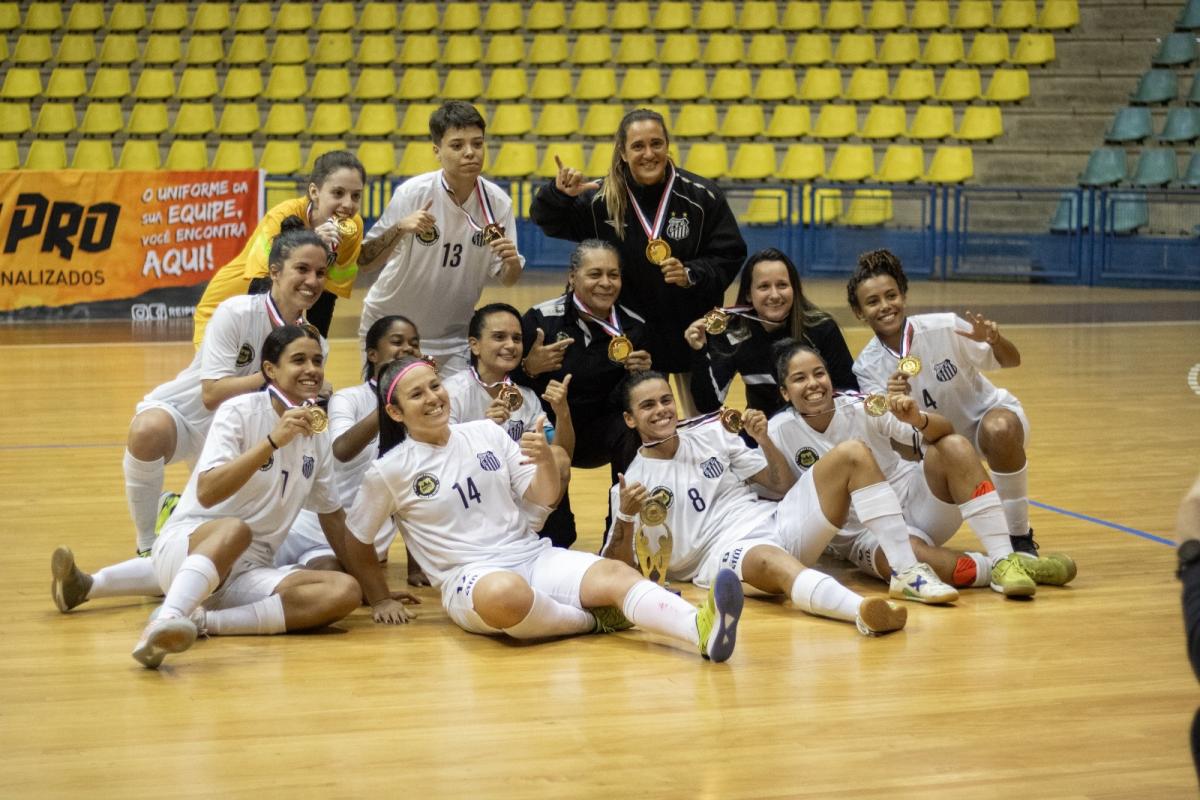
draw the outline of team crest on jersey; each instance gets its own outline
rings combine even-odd
[[[259,469],[264,472],[268,471],[272,468],[273,464],[273,453],[268,459]]]
[[[306,479],[311,477],[314,469],[314,458],[310,456],[304,456],[302,463],[302,474]]]
[[[806,446],[797,451],[794,459],[797,466],[804,470],[811,468],[819,459],[819,455],[815,449]]]
[[[657,497],[662,500],[665,506],[669,509],[671,508],[673,504],[674,494],[667,486],[659,485],[650,491],[650,497]]]
[[[476,231],[471,238],[471,242],[474,246],[479,247],[484,247],[486,243],[482,231]]]
[[[682,216],[677,217],[673,215],[667,222],[665,228],[665,234],[670,238],[679,241],[687,238],[690,231],[690,223],[686,213]]]
[[[509,422],[508,433],[509,435],[514,441],[519,442],[522,436],[525,431],[524,422],[523,420],[513,420]]]
[[[434,224],[431,230],[425,233],[418,233],[416,237],[417,241],[426,246],[432,245],[437,242],[440,237],[440,231],[436,224]]]
[[[440,487],[440,483],[436,476],[430,473],[422,473],[416,477],[413,483],[413,491],[419,497],[425,498],[430,497],[436,494]]]
[[[248,365],[253,361],[255,354],[254,348],[248,343],[243,343],[238,352],[236,360],[236,367],[243,367]]]
[[[564,330],[560,330],[556,336],[556,342],[560,342],[572,338],[571,334]]]
[[[949,358],[934,366],[934,372],[936,377],[939,382],[947,382],[953,379],[957,375],[958,371],[956,366]]]
[[[724,473],[724,465],[717,459],[713,457],[708,459],[701,464],[701,469],[704,476],[713,479],[718,478]]]
[[[482,468],[486,471],[498,471],[501,467],[501,463],[497,456],[490,449],[481,453],[477,453],[476,456]]]

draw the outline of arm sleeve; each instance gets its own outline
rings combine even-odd
[[[266,214],[256,228],[252,236],[252,244],[247,250],[246,260],[243,274],[245,278],[250,279],[267,275],[269,271],[268,264],[268,257],[273,240],[280,232],[282,221],[287,215],[278,206]]]
[[[880,380],[866,367],[860,354],[860,358],[853,363],[853,372],[858,380],[859,387],[861,392],[866,393],[883,392],[886,387],[886,379]]]
[[[722,438],[725,451],[725,457],[735,475],[743,480],[748,480],[769,466],[766,457],[759,448],[750,449],[740,437],[725,430],[717,423],[708,423],[714,425]]]
[[[492,424],[488,424],[488,436],[494,439],[494,446],[501,450],[500,458],[508,467],[511,488],[514,498],[519,505],[523,500],[525,494],[533,480],[537,469],[535,464],[522,464],[523,456],[517,443],[512,440],[502,428]]]
[[[985,342],[978,342],[963,336],[959,336],[955,331],[970,332],[972,328],[971,324],[955,314],[954,321],[954,329],[947,334],[953,340],[953,346],[960,358],[981,371],[995,370],[1001,367],[994,354],[993,348]]]
[[[713,204],[711,219],[706,227],[698,251],[700,255],[685,262],[685,266],[693,271],[697,289],[701,289],[718,304],[723,297],[725,291],[734,280],[747,256],[747,248],[735,218],[723,194],[715,186],[712,190],[715,200]]]
[[[385,521],[395,510],[393,496],[376,464],[372,464],[365,474],[361,485],[346,519],[347,528],[356,539],[365,544],[374,544],[375,536],[382,528]]]
[[[216,412],[195,470],[199,474],[232,461],[245,451],[244,435],[246,420],[237,405],[223,404]]]
[[[336,484],[331,447],[327,436],[326,440],[319,449],[318,462],[313,484],[305,503],[305,508],[318,514],[325,514],[334,512],[342,507]]]
[[[336,439],[360,421],[361,419],[356,412],[355,404],[346,390],[341,390],[334,393],[328,404],[329,426],[331,441]]]
[[[825,360],[835,390],[850,390],[857,391],[861,388],[853,369],[853,360],[843,335],[835,320],[828,318],[812,328],[810,334],[814,344]]]
[[[238,315],[231,309],[228,299],[217,307],[205,331],[200,351],[200,380],[216,380],[238,374],[237,361],[242,342],[241,332],[238,325]],[[261,342],[250,344],[257,350],[261,348]]]
[[[578,242],[597,235],[592,224],[592,201],[596,194],[595,190],[587,191],[573,198],[558,190],[553,181],[548,181],[536,193],[531,203],[530,217],[547,236]]]

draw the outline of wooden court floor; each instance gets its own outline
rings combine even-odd
[[[187,328],[131,329],[129,324],[0,327],[0,361],[6,399],[0,431],[0,608],[0,797],[349,797],[782,797],[1165,798],[1197,796],[1186,733],[1200,696],[1186,659],[1170,535],[1179,498],[1200,469],[1200,397],[1188,384],[1188,371],[1200,361],[1200,293],[963,284],[913,284],[909,302],[917,309],[978,309],[993,315],[1023,352],[1023,366],[993,376],[1023,401],[1033,425],[1030,478],[1033,522],[1044,549],[1070,552],[1080,564],[1079,578],[1068,588],[1043,587],[1033,602],[1010,602],[987,590],[970,591],[952,608],[911,607],[907,630],[882,639],[863,639],[848,625],[807,617],[774,599],[748,601],[735,657],[721,666],[639,632],[526,645],[467,635],[451,625],[428,589],[417,622],[399,629],[375,626],[364,609],[320,634],[203,640],[158,672],[145,671],[128,656],[153,602],[103,600],[60,616],[49,599],[49,555],[57,544],[71,544],[85,569],[125,558],[133,549],[119,465],[126,428],[137,399],[183,367],[192,353]],[[585,549],[600,542],[606,471],[579,471],[572,490]],[[338,306],[329,375],[337,387],[357,381],[356,301]],[[809,294],[839,318],[855,353],[868,334],[844,310],[844,290],[837,282],[813,282]],[[516,289],[487,293],[522,307],[555,294],[562,279],[530,276]],[[844,579],[864,592],[882,592],[883,586],[845,573]],[[403,556],[394,551],[390,579],[398,587]],[[167,483],[182,487],[185,472],[172,467]]]

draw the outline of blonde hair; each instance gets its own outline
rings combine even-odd
[[[599,193],[604,200],[609,217],[614,223],[614,228],[618,238],[624,241],[625,227],[622,223],[626,214],[628,199],[627,183],[625,173],[625,163],[621,155],[626,142],[628,129],[633,123],[643,121],[653,121],[659,124],[669,145],[669,136],[663,115],[650,109],[639,108],[627,113],[623,118],[615,135],[614,150],[608,174]]]

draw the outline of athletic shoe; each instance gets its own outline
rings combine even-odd
[[[1038,584],[1060,586],[1065,585],[1073,580],[1078,572],[1075,562],[1067,554],[1057,553],[1051,553],[1043,556],[1031,557],[1022,554],[1021,564],[1028,575]]]
[[[736,630],[744,602],[744,595],[740,580],[732,570],[723,568],[719,570],[704,602],[698,608],[696,624],[699,637],[699,648],[702,656],[716,663],[729,660],[735,647]]]
[[[87,601],[93,582],[92,577],[77,568],[72,551],[66,547],[57,547],[52,556],[52,598],[59,611],[65,613]]]
[[[879,636],[892,631],[900,630],[905,626],[907,618],[907,608],[899,605],[881,597],[867,597],[861,602],[858,611],[855,622],[857,629],[862,635],[870,637]]]
[[[1034,538],[1034,533],[1032,528],[1030,528],[1027,535],[1020,536],[1016,535],[1010,535],[1010,541],[1015,552],[1022,553],[1037,557],[1039,548]]]
[[[598,634],[611,633],[629,629],[633,627],[633,623],[628,620],[619,608],[612,605],[587,609],[594,619],[592,634]]]
[[[209,634],[207,629],[206,618],[206,610],[201,604],[188,615],[188,618],[197,629],[197,638],[202,637],[207,638]],[[151,614],[148,621],[152,622],[158,619],[163,609],[163,605],[159,605]]]
[[[1007,597],[1032,597],[1036,592],[1036,583],[1027,571],[1025,565],[1030,559],[1015,552],[996,562],[992,567],[990,586],[995,591],[1003,594]]]
[[[958,599],[959,593],[955,588],[943,582],[928,564],[919,562],[900,573],[893,572],[889,587],[889,597],[931,604],[949,603]]]
[[[158,502],[158,511],[154,528],[154,534],[156,538],[175,510],[181,496],[172,492],[165,492],[160,495]],[[144,549],[139,548],[136,552],[139,558],[151,557],[152,551],[152,546]]]
[[[148,669],[157,669],[166,655],[185,651],[195,642],[197,635],[197,628],[189,618],[175,617],[166,619],[153,618],[144,630],[140,639],[130,655]]]

